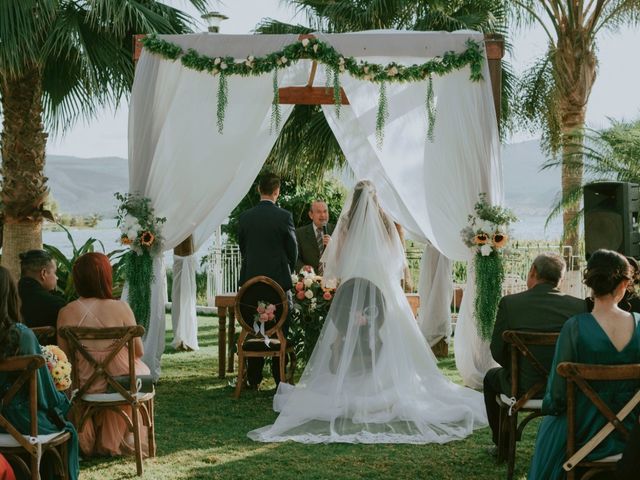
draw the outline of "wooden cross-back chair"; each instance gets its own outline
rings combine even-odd
[[[245,359],[261,357],[276,357],[280,358],[279,367],[281,380],[293,384],[293,378],[296,362],[295,352],[292,346],[288,345],[283,331],[283,327],[289,311],[288,299],[284,291],[277,282],[266,276],[256,276],[246,281],[241,287],[236,296],[235,307],[235,314],[242,328],[237,344],[238,360],[238,377],[234,395],[235,399],[239,397],[245,381],[244,377],[246,372]],[[259,301],[264,301],[276,306],[274,321],[266,322],[264,328],[264,334],[255,331],[253,317],[257,312],[256,308]],[[286,359],[290,358],[290,368],[287,376],[285,376]],[[265,337],[269,338],[269,344],[265,344]]]
[[[145,329],[141,326],[100,328],[78,327],[63,327],[58,330],[60,336],[67,341],[72,365],[72,384],[76,390],[72,399],[72,408],[79,408],[83,413],[79,418],[77,427],[80,432],[86,422],[96,413],[103,409],[112,410],[122,417],[134,437],[136,468],[139,477],[143,472],[143,455],[139,419],[148,427],[148,436],[149,456],[154,458],[156,451],[154,425],[154,403],[155,391],[147,392],[139,392],[139,379],[135,371],[135,352],[134,339],[143,335]],[[128,349],[128,382],[119,381],[109,373],[109,366],[121,350]],[[110,353],[101,361],[96,360],[82,343],[87,340],[114,340]],[[93,373],[83,384],[79,384],[77,364],[78,355],[82,356],[93,368]],[[90,393],[91,388],[101,378],[114,393]],[[131,407],[131,415],[124,411],[119,407]]]
[[[40,327],[32,327],[30,328],[36,337],[40,345],[45,345],[56,344],[56,328],[52,326],[42,326]]]
[[[45,359],[40,355],[30,355],[28,356],[10,357],[0,362],[0,372],[7,374],[14,379],[0,400],[0,427],[8,433],[0,434],[0,451],[12,465],[17,474],[21,471],[28,479],[37,480],[41,478],[39,470],[42,457],[45,453],[55,459],[57,473],[65,480],[69,478],[68,465],[68,443],[71,438],[70,433],[63,430],[50,434],[38,435],[38,389],[37,372],[39,368],[45,365]],[[8,406],[25,387],[28,389],[28,414],[30,421],[30,430],[28,434],[21,433],[3,414],[3,407]]]
[[[615,469],[617,461],[621,458],[621,454],[593,461],[584,459],[609,435],[616,429],[624,439],[628,440],[630,432],[623,423],[626,417],[635,410],[637,413],[640,402],[640,364],[610,365],[598,365],[563,362],[558,365],[557,370],[559,374],[567,379],[567,461],[562,465],[567,474],[567,479],[572,480],[576,479],[576,467],[583,468],[588,470],[580,479],[585,480],[604,471]],[[577,417],[576,400],[576,387],[598,410],[608,422],[591,439],[582,439],[585,443],[581,448],[577,449],[576,426]],[[626,381],[637,381],[635,393],[619,412],[614,412],[602,399],[589,382]]]
[[[537,417],[542,416],[541,407],[549,373],[549,368],[541,363],[531,351],[531,346],[554,349],[559,336],[558,332],[530,332],[507,330],[502,335],[505,342],[510,345],[511,361],[511,397],[501,393],[496,399],[500,406],[499,451],[499,459],[507,458],[507,479],[512,480],[515,471],[516,442],[521,440],[523,431],[527,424]],[[523,362],[527,362],[539,376],[538,381],[523,393],[520,388],[520,373]],[[525,418],[518,424],[518,413],[526,413]]]

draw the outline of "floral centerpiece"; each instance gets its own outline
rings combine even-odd
[[[55,387],[59,391],[67,390],[71,385],[71,372],[72,368],[65,353],[57,345],[48,345],[41,348],[48,369],[53,379]]]
[[[509,240],[509,225],[517,219],[511,211],[501,206],[488,204],[485,193],[480,193],[479,200],[474,207],[475,215],[468,215],[468,226],[461,231],[462,240],[474,253],[474,259],[476,294],[474,303],[475,315],[478,331],[481,337],[487,340],[491,338],[502,290],[502,285],[504,278],[504,270],[502,257]]]
[[[253,318],[254,319],[253,328],[256,334],[260,333],[263,337],[267,347],[270,343],[270,338],[265,333],[265,323],[275,319],[276,306],[274,304],[263,301],[258,301],[256,309],[256,313]]]
[[[322,328],[337,286],[337,281],[325,280],[323,285],[323,278],[315,273],[312,267],[306,265],[299,273],[292,275],[292,279],[294,287],[294,293],[292,318],[293,324],[289,337],[296,351],[297,357],[306,363],[310,358]]]
[[[124,265],[125,277],[128,283],[128,301],[134,313],[137,323],[147,328],[150,314],[151,286],[153,279],[153,256],[160,254],[162,242],[161,226],[167,219],[156,217],[150,199],[136,194],[124,194],[116,193],[115,197],[120,203],[117,212],[117,224],[120,229],[120,242],[131,249],[125,254]]]

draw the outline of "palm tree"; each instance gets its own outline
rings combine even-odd
[[[48,132],[64,132],[80,118],[90,119],[96,111],[107,106],[116,107],[129,92],[133,80],[132,35],[136,33],[181,33],[190,31],[191,17],[176,9],[155,0],[21,0],[0,2],[0,96],[3,118],[1,139],[2,169],[2,187],[1,200],[4,212],[4,241],[2,262],[14,275],[18,275],[18,252],[42,246],[42,219],[49,214],[43,206],[48,194],[47,179],[44,175],[45,154]],[[207,7],[207,0],[190,0],[197,10],[204,12]]]
[[[563,160],[552,159],[544,164],[544,168],[558,167],[562,161],[567,161],[571,167],[577,162],[584,168],[585,178],[581,184],[574,187],[559,197],[550,214],[547,223],[561,213],[565,206],[576,202],[583,198],[583,184],[595,181],[619,181],[640,184],[640,119],[631,122],[613,121],[610,128],[601,131],[586,128],[584,132],[571,147],[577,153]],[[573,227],[577,228],[582,215],[582,209],[574,218]]]
[[[435,0],[287,0],[295,9],[306,16],[309,27],[288,24],[270,19],[263,20],[256,30],[261,33],[309,33],[315,31],[333,33],[379,29],[398,29],[424,31],[471,29],[487,33],[506,34],[506,17],[505,0],[459,0],[453,1]],[[283,176],[292,178],[299,182],[316,182],[322,179],[324,173],[344,166],[345,158],[319,106],[296,105],[286,123],[266,162],[266,166]],[[510,107],[514,82],[509,66],[503,63],[503,88],[501,118],[503,131],[508,130],[511,116]]]
[[[563,241],[577,252],[579,244],[579,236],[576,217],[580,210],[580,198],[570,194],[582,185],[584,168],[581,155],[587,104],[597,72],[597,38],[600,33],[607,30],[614,31],[624,24],[637,24],[640,19],[640,0],[513,0],[512,5],[516,20],[527,23],[536,23],[542,26],[548,38],[549,45],[546,54],[522,77],[522,115],[529,127],[536,131],[543,130],[543,145],[550,155],[562,154],[562,195],[565,200],[563,207]]]

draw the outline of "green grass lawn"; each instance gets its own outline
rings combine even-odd
[[[162,360],[162,377],[157,387],[156,416],[157,457],[144,462],[144,479],[300,479],[487,479],[502,479],[506,477],[506,465],[496,465],[485,451],[491,443],[488,428],[480,430],[464,440],[441,445],[351,445],[347,444],[303,445],[291,442],[274,444],[255,443],[246,437],[247,431],[272,423],[277,415],[272,411],[273,383],[264,382],[260,391],[244,391],[239,400],[234,400],[228,382],[233,379],[232,375],[223,380],[217,378],[217,317],[199,317],[199,339],[201,349],[197,352],[176,352],[170,347],[171,331],[167,332],[167,348]],[[133,457],[86,459],[81,464],[81,480],[102,480],[136,478]],[[537,426],[536,422],[525,429],[525,438],[518,445],[515,478],[524,478],[530,462]],[[452,356],[439,363],[444,372],[455,381],[460,381]]]

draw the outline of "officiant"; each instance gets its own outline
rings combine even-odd
[[[334,225],[328,223],[329,219],[329,211],[326,202],[320,199],[316,199],[310,205],[308,213],[311,223],[295,230],[298,247],[298,256],[295,269],[299,272],[304,266],[308,265],[312,267],[316,273],[322,274],[322,269],[320,265],[320,259],[331,238],[334,229]]]

